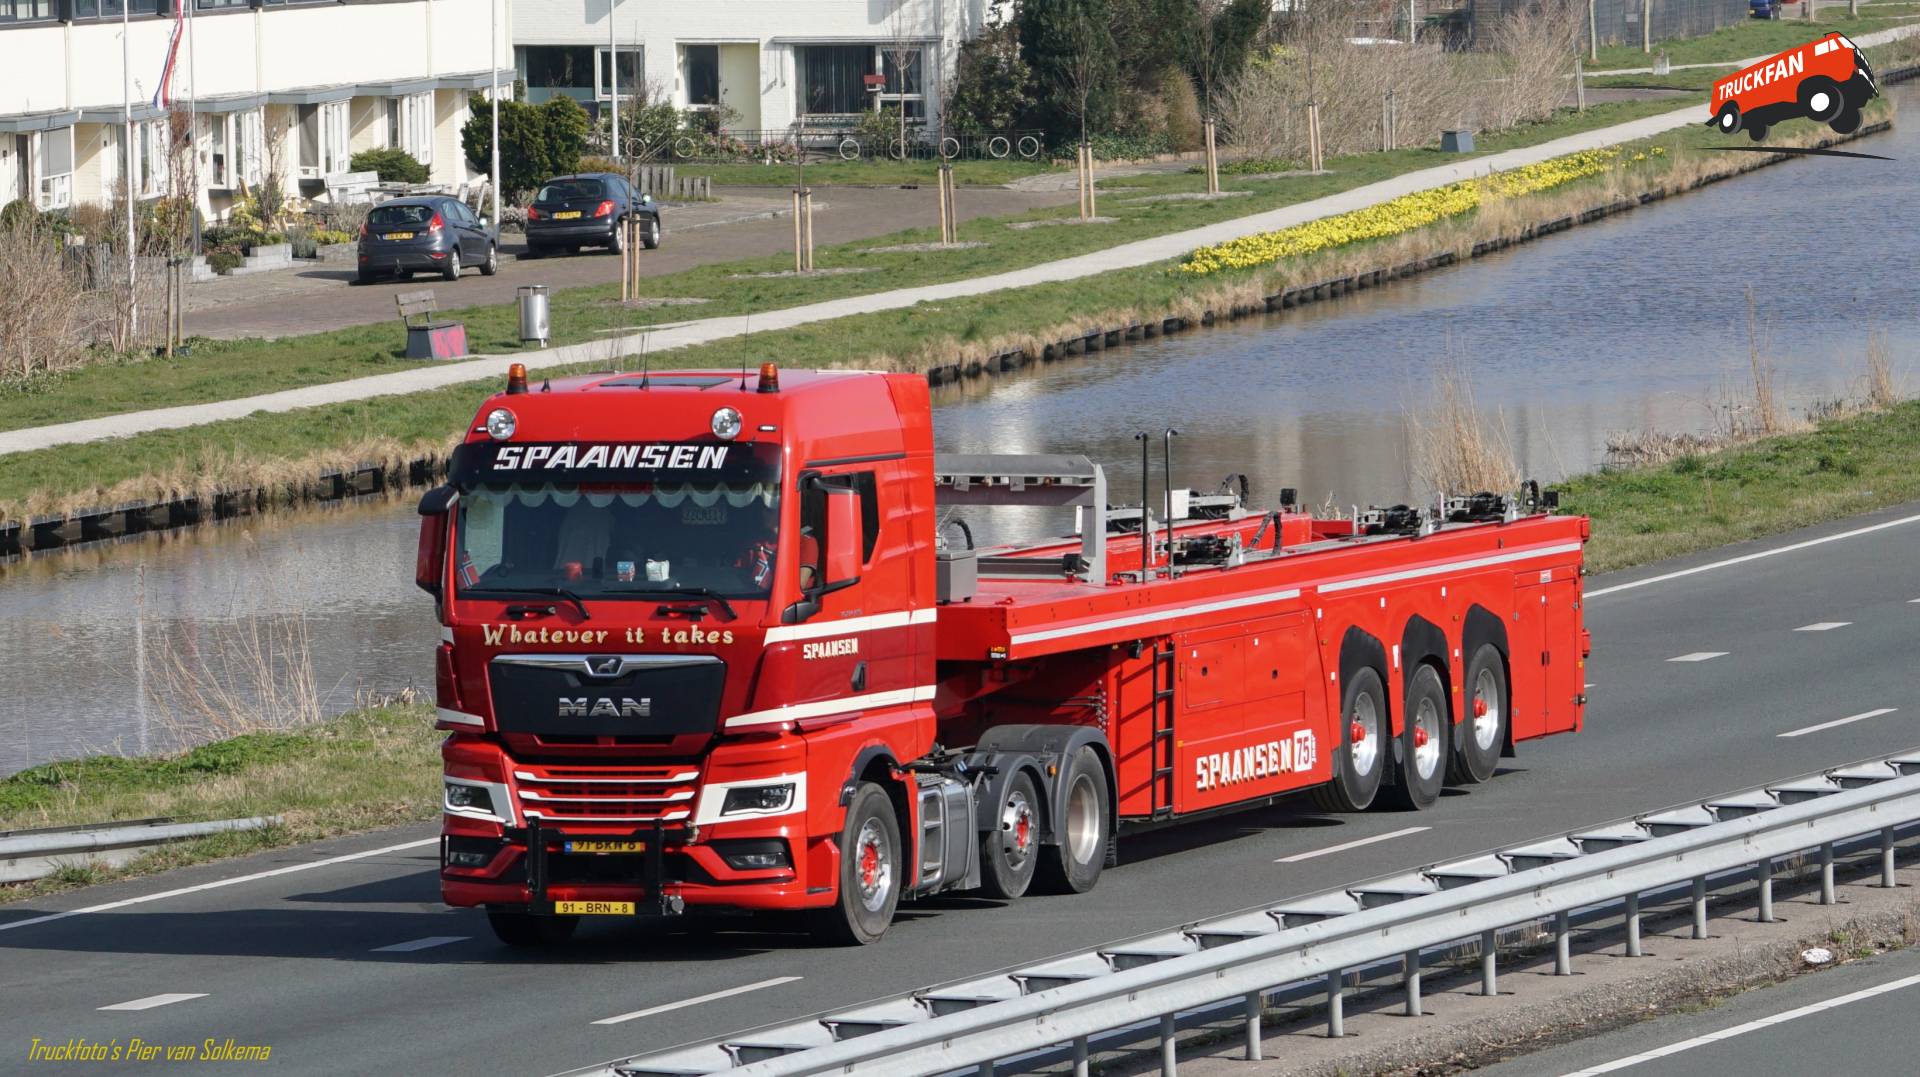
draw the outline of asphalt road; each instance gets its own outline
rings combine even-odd
[[[908,908],[883,942],[860,951],[819,948],[775,922],[595,923],[565,949],[532,957],[497,946],[480,915],[438,906],[430,828],[414,827],[94,889],[0,912],[0,1060],[25,1057],[32,1038],[201,1043],[205,1038],[271,1045],[271,1061],[286,1072],[549,1073],[965,977],[1439,859],[1920,744],[1913,623],[1920,613],[1920,504],[1588,582],[1588,623],[1595,641],[1586,732],[1528,744],[1492,783],[1444,799],[1433,812],[1327,817],[1280,807],[1123,840],[1121,861],[1089,896],[1029,898],[1006,910],[990,900],[940,900]],[[216,887],[37,923],[29,919],[204,884]],[[1700,571],[1687,570],[1895,520],[1889,527]],[[412,841],[419,845],[335,863],[315,862]],[[1339,850],[1334,847],[1417,827],[1429,828]],[[144,1009],[101,1009],[138,1000]]]
[[[1729,1073],[1755,1077],[1833,1073],[1876,1075],[1912,1074],[1920,1064],[1920,1027],[1912,1018],[1920,1004],[1920,952],[1906,950],[1796,978],[1782,984],[1741,994],[1709,1010],[1663,1018],[1565,1045],[1481,1070],[1485,1077],[1595,1077],[1613,1072],[1632,1077],[1720,1077]]]

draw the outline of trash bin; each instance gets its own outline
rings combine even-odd
[[[547,285],[528,285],[518,287],[517,296],[519,319],[519,336],[522,343],[536,342],[544,347],[550,337],[550,303]]]

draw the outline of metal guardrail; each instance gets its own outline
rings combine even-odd
[[[1892,885],[1896,831],[1920,823],[1920,748],[1361,883],[998,974],[809,1019],[625,1060],[591,1072],[637,1077],[805,1077],[818,1074],[939,1074],[972,1068],[990,1076],[997,1062],[1066,1048],[1083,1075],[1091,1041],[1123,1029],[1128,1043],[1159,1032],[1163,1072],[1172,1075],[1178,1015],[1243,1004],[1249,1057],[1257,1058],[1266,995],[1285,984],[1324,982],[1330,1033],[1342,1030],[1343,973],[1399,960],[1410,1012],[1418,1012],[1421,952],[1475,939],[1480,943],[1483,992],[1495,992],[1500,929],[1549,920],[1554,924],[1556,973],[1570,974],[1572,914],[1623,903],[1630,956],[1639,956],[1641,896],[1690,886],[1694,937],[1705,938],[1708,881],[1753,868],[1761,920],[1772,920],[1772,881],[1778,862],[1812,850],[1819,854],[1822,904],[1832,904],[1835,856],[1863,843],[1880,857],[1883,884]]]
[[[28,881],[52,874],[63,866],[89,863],[122,864],[156,846],[221,833],[262,828],[279,824],[280,816],[174,823],[169,819],[146,819],[115,824],[89,825],[0,833],[0,884]]]

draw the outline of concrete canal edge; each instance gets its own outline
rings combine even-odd
[[[394,464],[365,463],[351,469],[325,471],[302,483],[224,490],[161,501],[136,502],[0,523],[0,561],[229,519],[251,516],[283,506],[344,501],[433,483],[445,478],[450,456],[435,453]],[[1100,352],[1112,347],[1232,321],[1294,309],[1458,264],[1463,260],[1451,251],[1425,258],[1290,287],[1255,302],[1202,312],[1197,318],[1170,316],[1093,329],[1045,344],[1038,350],[1016,349],[972,361],[930,367],[925,376],[934,387]],[[1738,167],[1672,189],[1660,188],[1529,226],[1516,235],[1475,243],[1466,259],[1476,259],[1792,159],[1788,154],[1762,155]],[[1892,129],[1891,121],[1880,121],[1847,135],[1821,139],[1813,148],[1826,148]],[[1920,77],[1920,64],[1887,73],[1881,82],[1890,84]]]

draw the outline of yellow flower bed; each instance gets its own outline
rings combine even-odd
[[[1482,179],[1462,181],[1396,198],[1380,204],[1285,229],[1248,236],[1194,251],[1178,270],[1195,275],[1268,265],[1281,259],[1305,255],[1351,243],[1392,236],[1470,212],[1489,199],[1533,194],[1602,172],[1621,156],[1618,147],[1573,154],[1503,172]],[[1661,147],[1627,157],[1630,164],[1665,153]]]

